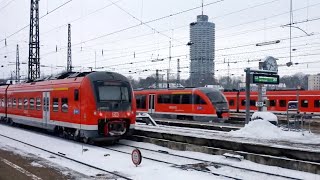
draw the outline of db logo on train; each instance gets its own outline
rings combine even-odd
[[[119,112],[112,112],[112,117],[119,117]]]
[[[142,158],[142,157],[141,153],[139,149],[134,149],[132,152],[132,161],[136,166],[136,167],[141,164]]]

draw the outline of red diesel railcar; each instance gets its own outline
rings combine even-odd
[[[146,112],[158,117],[174,118],[181,119],[206,120],[219,120],[228,119],[229,115],[229,110],[227,101],[223,93],[217,90],[210,88],[206,88],[190,88],[168,89],[155,89],[139,90],[135,90],[135,94],[137,107],[137,112]]]
[[[83,72],[81,73],[65,73],[50,79],[13,85],[6,85],[0,86],[0,97],[1,101],[0,108],[0,115],[2,120],[13,123],[29,125],[54,131],[60,134],[82,139],[86,141],[91,140],[95,141],[104,140],[116,140],[127,134],[135,126],[136,106],[133,91],[131,86],[127,78],[117,73],[109,72]]]
[[[304,112],[309,114],[311,113],[320,115],[320,91],[311,91],[307,90],[291,91],[280,90],[278,91],[267,91],[266,96],[269,101],[269,105],[268,110],[275,113],[287,113],[287,103],[290,101],[295,101],[299,100],[299,111]],[[245,92],[224,92],[229,104],[230,111],[235,112],[245,112]],[[257,92],[251,92],[250,99],[250,110],[254,111],[258,108],[254,105],[258,99],[258,95]]]

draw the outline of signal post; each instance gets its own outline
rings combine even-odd
[[[248,68],[245,69],[246,75],[246,89],[245,87],[246,93],[246,117],[245,124],[249,123],[250,119],[250,84],[257,84],[258,86],[258,100],[255,105],[257,106],[259,111],[266,111],[268,106],[269,106],[269,102],[267,98],[266,97],[266,88],[262,86],[265,84],[279,84],[278,65],[277,67],[276,59],[270,56],[269,56],[264,59],[262,63],[259,64],[259,70],[255,70]]]

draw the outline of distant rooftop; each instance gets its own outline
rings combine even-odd
[[[206,15],[198,15],[197,18],[197,22],[208,22],[208,16]]]

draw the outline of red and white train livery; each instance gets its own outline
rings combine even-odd
[[[80,73],[65,73],[50,79],[13,85],[6,85],[0,86],[0,115],[2,120],[6,120],[7,122],[27,125],[41,128],[56,132],[62,135],[68,135],[86,140],[91,140],[95,141],[102,140],[116,140],[127,134],[135,126],[136,106],[133,91],[131,86],[127,78],[117,73],[109,72],[84,72]]]
[[[229,115],[229,110],[227,101],[223,93],[217,90],[210,88],[201,87],[199,88],[190,88],[168,89],[157,89],[135,90],[135,94],[137,107],[137,112],[147,112],[154,116],[160,117],[171,118],[183,119],[202,120],[221,120],[228,119]]]

